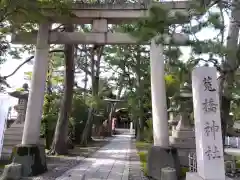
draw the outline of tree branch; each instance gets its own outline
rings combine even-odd
[[[22,66],[31,61],[34,57],[35,56],[31,56],[28,58],[16,68],[13,72],[8,75],[0,77],[0,79],[4,79],[5,80],[10,77],[14,75]],[[49,51],[49,53],[63,52],[65,51],[60,49],[57,49]]]

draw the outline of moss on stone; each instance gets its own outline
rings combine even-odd
[[[181,177],[186,177],[186,173],[189,172],[189,168],[187,167],[181,167]]]

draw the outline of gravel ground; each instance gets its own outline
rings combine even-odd
[[[84,157],[47,157],[47,161],[48,171],[45,173],[35,177],[21,178],[23,180],[54,180],[58,177],[60,176],[66,171],[72,168],[80,163],[84,158]],[[0,170],[0,176],[3,172],[3,169]]]
[[[65,157],[49,157],[48,160],[48,171],[45,173],[35,177],[23,178],[21,179],[24,180],[54,180],[68,170],[78,165],[84,158],[82,157],[71,157],[73,158]]]
[[[144,174],[142,170],[141,169],[141,165],[139,156],[138,156],[136,147],[135,140],[136,139],[132,138],[131,145],[131,150],[129,156],[129,176],[128,180],[151,180],[148,177],[144,176]]]

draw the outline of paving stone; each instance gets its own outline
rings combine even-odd
[[[23,180],[86,180],[149,180],[143,174],[141,170],[140,162],[139,157],[136,150],[135,141],[129,133],[129,129],[120,135],[116,135],[116,137],[110,140],[109,144],[103,147],[93,154],[92,157],[86,158],[77,157],[73,158],[66,158],[63,163],[62,157],[61,160],[62,164],[54,169],[40,176],[32,178],[26,178]]]
[[[75,167],[66,172],[61,176],[57,178],[57,180],[61,180],[67,177],[70,179],[69,177],[75,178],[80,177],[77,179],[82,180],[91,180],[95,179],[112,180],[123,180],[123,176],[124,176],[126,180],[127,180],[126,177],[128,177],[129,168],[128,164],[129,156],[128,158],[131,142],[131,137],[133,137],[129,134],[129,130],[127,130],[124,134],[116,135],[116,137],[110,141],[110,143],[100,149],[95,153],[93,155],[91,158],[87,158],[81,163]],[[81,169],[83,171],[77,171],[77,169]]]

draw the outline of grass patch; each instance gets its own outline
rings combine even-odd
[[[136,147],[138,151],[138,153],[140,160],[142,170],[145,176],[147,176],[148,175],[147,170],[147,162],[148,150],[152,144],[152,143],[147,142],[143,141],[139,141],[137,142],[136,143]]]
[[[136,147],[139,151],[144,150],[148,150],[152,144],[153,143],[149,143],[144,141],[140,141],[136,142]]]
[[[182,177],[186,177],[186,173],[189,172],[189,168],[187,167],[181,167],[181,172],[180,176]]]
[[[240,168],[240,160],[237,160],[236,163],[236,168]]]
[[[240,168],[240,162],[238,160],[236,163],[236,168]]]
[[[138,152],[138,154],[140,158],[141,165],[142,171],[143,171],[145,176],[147,176],[148,175],[147,170],[147,152]]]
[[[4,169],[5,165],[6,164],[0,164],[0,169]]]

